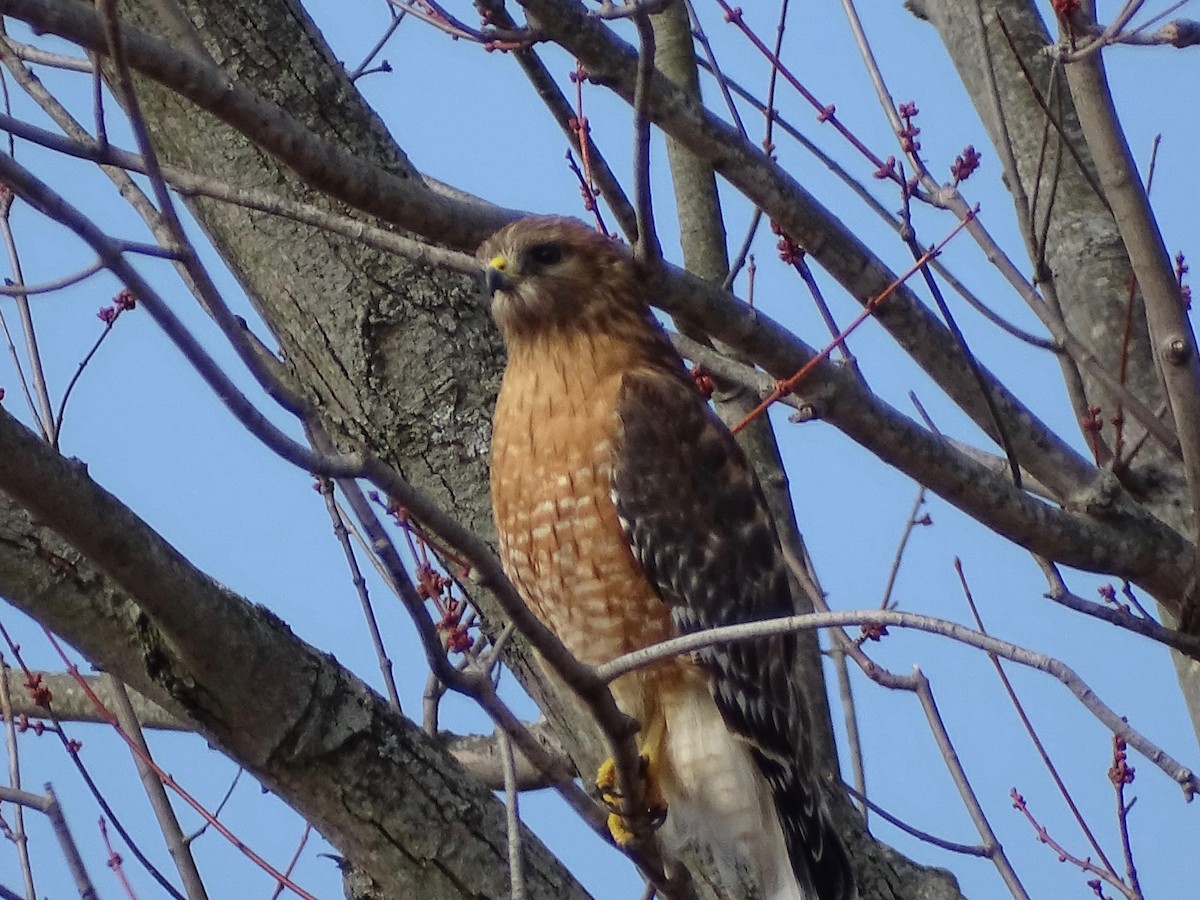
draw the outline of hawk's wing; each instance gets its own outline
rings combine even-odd
[[[634,555],[666,604],[680,633],[793,614],[794,609],[776,531],[756,477],[732,435],[686,379],[644,369],[624,377],[619,400],[619,427],[611,496]],[[842,843],[832,834],[815,782],[808,716],[794,676],[796,641],[793,634],[711,647],[695,654],[708,676],[718,708],[730,730],[748,742],[761,772],[771,786],[794,871],[801,885],[814,885],[822,899],[848,897],[853,889]]]

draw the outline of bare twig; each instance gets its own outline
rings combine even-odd
[[[36,794],[0,786],[0,799],[42,812],[48,819],[61,848],[62,853],[81,900],[96,900],[98,896],[86,869],[66,820],[62,814],[62,809],[52,787],[45,785],[46,793]]]
[[[1125,865],[1128,894],[1133,900],[1142,900],[1142,894],[1133,855],[1128,826],[1128,815],[1136,800],[1125,803],[1125,786],[1134,780],[1134,769],[1128,765],[1125,742],[1115,735],[1112,740],[1113,746],[1113,763],[1108,772],[1109,778],[1114,787],[1116,804],[1116,814],[1121,840],[1122,852]]]
[[[289,883],[292,874],[297,864],[311,834],[312,824],[306,822],[303,832],[296,849],[283,873],[283,878],[277,880],[276,885],[269,900],[276,900],[283,892]]]
[[[47,817],[58,841],[65,861],[81,900],[95,900],[98,896],[87,872],[72,835],[62,813],[62,809],[50,784],[45,784],[43,795],[37,795],[13,788],[0,786],[0,801],[6,801],[39,811]]]
[[[373,61],[393,35],[407,14],[406,10],[392,10],[392,16],[385,30],[364,57],[361,63],[354,69],[348,72],[348,76],[351,82],[357,81],[361,77],[367,73],[367,68]]]
[[[868,810],[876,808],[868,799],[866,791],[865,762],[855,700],[844,647],[842,641],[833,641],[834,645],[829,652],[834,665],[847,736],[847,748],[854,785],[853,789],[848,788],[857,803],[865,826],[868,821]]]
[[[1138,617],[1119,609],[1114,609],[1078,596],[1069,590],[1056,566],[1043,558],[1035,556],[1035,560],[1049,581],[1049,589],[1045,595],[1049,599],[1076,612],[1080,612],[1151,639],[1194,659],[1200,659],[1200,638],[1167,628],[1147,617]]]
[[[638,233],[635,256],[642,265],[652,268],[661,264],[662,252],[654,222],[650,175],[650,122],[647,112],[647,94],[650,78],[655,69],[656,37],[647,13],[632,16],[639,36],[639,50],[633,109],[634,115],[633,129],[634,137],[633,162]]]
[[[930,524],[928,515],[918,520],[918,513],[926,501],[926,488],[920,485],[893,558],[883,593],[879,605],[880,610],[892,608],[891,597],[899,571],[910,537],[917,526]]]
[[[1088,842],[1096,853],[1102,864],[1109,872],[1115,875],[1115,871],[1073,799],[1020,701],[1012,684],[996,655],[988,654],[1011,702],[1042,761]],[[987,633],[967,582],[960,560],[956,556],[954,563],[966,600],[980,632]]]
[[[102,270],[104,265],[102,260],[96,260],[74,273],[33,286],[15,285],[0,285],[0,294],[7,296],[32,296],[37,294],[54,292],[69,287],[82,281]]]
[[[98,828],[107,853],[106,865],[115,875],[125,895],[128,900],[138,900],[123,868],[123,858],[113,846],[109,838],[106,820],[102,816],[98,821]]]
[[[916,666],[913,673],[915,689],[936,741],[962,799],[983,840],[983,844],[1013,897],[1028,900],[1028,896],[984,813],[972,786],[958,758],[938,709],[929,681]]]
[[[384,646],[367,585],[350,542],[345,523],[333,495],[333,485],[328,478],[318,478],[318,484],[326,505],[335,537],[343,551],[350,572],[352,584],[359,599],[388,697],[397,711],[402,709],[393,673],[392,661]]]
[[[1014,787],[1010,793],[1013,807],[1022,813],[1033,829],[1039,842],[1046,844],[1056,853],[1060,861],[1069,863],[1084,872],[1094,875],[1118,890],[1129,900],[1137,900],[1131,895],[1127,886],[1122,883],[1119,877],[1092,862],[1090,858],[1081,858],[1071,853],[1040,824],[1029,809],[1026,800]]]
[[[135,711],[123,682],[111,675],[104,675],[113,698],[116,720],[125,734],[140,752],[131,753],[141,781],[145,789],[171,856],[179,873],[188,900],[207,900],[208,895],[190,849],[162,783],[152,765],[147,762],[151,755]]]
[[[13,294],[16,304],[25,345],[26,359],[31,378],[31,390],[38,404],[31,409],[42,433],[48,440],[54,431],[53,409],[45,377],[44,369],[28,297],[20,292]],[[13,195],[5,190],[0,196],[0,235],[6,248],[12,273],[12,281],[17,288],[24,283],[21,260],[11,225],[10,213],[13,201]]]
[[[514,760],[510,738],[507,733],[501,730],[496,735],[503,768],[506,805],[508,855],[510,872],[511,900],[527,900],[523,867],[523,855],[521,847],[521,834],[519,824],[519,804]]]
[[[51,445],[58,449],[60,446],[61,436],[65,421],[65,411],[71,396],[87,367],[113,329],[118,319],[128,310],[133,308],[133,301],[131,297],[123,298],[119,294],[113,306],[104,308],[101,312],[104,328],[91,347],[77,366],[61,397],[50,440]]]
[[[10,668],[0,653],[0,715],[4,719],[5,739],[8,761],[8,774],[9,786],[17,791],[22,790],[20,756],[9,678]],[[34,882],[33,871],[28,849],[28,835],[25,828],[23,806],[17,803],[14,810],[13,825],[10,838],[15,844],[19,866],[24,884],[26,900],[36,900],[37,895]]]
[[[89,73],[94,70],[91,60],[49,52],[38,47],[10,40],[7,42],[15,55],[24,62],[70,71]]]
[[[970,856],[987,857],[991,854],[988,849],[979,845],[968,845],[943,839],[915,827],[889,812],[849,785],[843,784],[843,786],[856,801],[877,814],[886,821],[905,832],[922,841],[951,852]]]
[[[230,801],[245,770],[239,765],[221,799],[213,810],[211,816],[212,820],[218,820],[226,804]],[[193,842],[204,834],[210,826],[210,821],[205,819],[204,823],[188,837],[188,843]]]
[[[723,643],[754,639],[795,630],[864,624],[902,627],[941,635],[1050,675],[1058,680],[1100,721],[1112,732],[1120,736],[1180,785],[1186,799],[1200,791],[1200,782],[1195,773],[1129,726],[1128,722],[1100,700],[1075,671],[1059,660],[1040,654],[949,621],[919,614],[878,609],[853,611],[833,611],[786,617],[717,628],[665,641],[624,655],[596,669],[596,676],[609,682],[627,673],[667,658]]]

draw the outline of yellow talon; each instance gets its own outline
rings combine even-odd
[[[616,763],[612,756],[603,761],[598,769],[595,783],[596,787],[605,803],[611,804],[610,796],[616,784]]]
[[[625,847],[629,845],[636,837],[635,833],[626,826],[625,821],[619,813],[614,812],[609,814],[607,821],[607,826],[611,835],[618,846]]]
[[[622,795],[616,788],[616,761],[610,757],[603,762],[597,771],[596,784],[602,802],[611,810],[607,822],[608,829],[614,840],[619,846],[627,846],[637,836],[619,810]],[[642,814],[646,817],[650,828],[658,828],[664,823],[667,813],[667,805],[649,756],[642,753],[639,757],[639,777],[643,802]]]

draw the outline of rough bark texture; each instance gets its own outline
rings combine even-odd
[[[490,414],[502,360],[501,346],[475,280],[429,269],[295,223],[199,199],[191,207],[276,337],[296,380],[319,407],[324,424],[342,443],[369,446],[447,509],[455,509],[467,526],[484,535],[491,531],[489,504],[480,487],[486,471]],[[408,160],[361,98],[299,4],[272,2],[183,4],[211,57],[232,77],[288,111],[317,134],[340,143],[360,158],[390,171],[415,177]],[[165,161],[236,184],[259,187],[326,207],[334,206],[235,131],[196,114],[194,107],[170,92],[142,82],[138,93],[158,150]],[[154,13],[160,3],[129,3],[130,18],[151,32],[163,33]]]
[[[486,480],[490,414],[502,364],[501,346],[475,280],[419,266],[301,224],[199,199],[191,207],[274,333],[291,374],[340,445],[368,447],[482,536],[492,535]],[[373,840],[353,835],[304,804],[302,794],[337,781],[319,766],[287,783],[263,770],[258,773],[356,863],[366,866],[394,897],[502,896],[508,892],[504,824],[490,795],[470,793],[479,786],[403,718],[382,711],[360,683],[349,689],[339,668],[309,660],[306,682],[324,701],[372,710],[351,723],[359,760],[346,768],[392,782],[371,801],[363,793],[354,812],[364,824],[388,818]],[[205,50],[229,72],[322,134],[388,171],[413,176],[410,164],[348,80],[301,6],[282,2],[194,4],[189,7]],[[58,584],[61,600],[27,582],[12,581],[3,592],[70,640],[99,665],[159,702],[168,701],[154,679],[194,680],[186,666],[176,673],[159,647],[171,641],[126,595],[81,605],[78,584]],[[312,190],[251,142],[169,92],[139,81],[139,101],[162,160],[186,169],[345,211]],[[431,834],[429,809],[404,808],[400,795],[431,797],[436,789],[465,822],[485,833],[499,856],[492,860],[469,859],[467,835]],[[600,756],[593,723],[567,699],[545,704],[593,770]],[[123,5],[127,19],[188,46],[179,25],[162,26],[154,16],[170,4],[147,2]],[[428,874],[428,840],[461,851],[461,859],[441,867],[448,879],[457,865],[481,873],[441,883]],[[466,803],[432,781],[413,791],[378,767],[385,765],[465,784]],[[13,574],[32,566],[21,578],[53,578],[47,563],[28,555],[12,558]],[[409,757],[372,762],[370,755],[391,744],[393,727]],[[568,877],[551,881],[546,897],[582,893]],[[229,741],[240,729],[230,727],[213,740],[245,764],[251,765]],[[519,641],[513,641],[510,661],[519,672],[530,668]],[[481,597],[493,627],[504,619]],[[535,696],[556,692],[525,678]],[[240,700],[210,688],[214,697],[236,707]],[[202,631],[233,627],[212,621],[196,626]],[[281,624],[260,610],[268,630]],[[485,797],[492,812],[473,807]],[[84,565],[77,551],[68,558]]]
[[[123,532],[110,533],[111,518],[89,521],[107,501],[81,473],[61,464],[0,505],[0,591],[80,647],[90,658],[175,715],[188,715],[208,738],[246,765],[370,872],[385,897],[499,897],[507,893],[503,822],[498,804],[438,747],[328,658],[301,643],[273,616],[211,583],[132,517]],[[485,478],[490,412],[501,364],[500,345],[474,283],[306,226],[198,199],[191,206],[274,333],[293,379],[339,444],[373,450],[480,535],[492,535]],[[299,4],[291,0],[183,2],[124,0],[124,13],[150,31],[170,37],[184,53],[207,53],[231,75],[361,159],[406,179],[420,177],[354,89]],[[1104,360],[1116,359],[1129,281],[1119,236],[1077,165],[1064,155],[1049,224],[1031,228],[1031,244],[1045,232],[1045,271],[1068,326]],[[1151,442],[1139,457],[1130,489],[1143,506],[1099,482],[1076,520],[1037,504],[1033,513],[999,483],[993,503],[959,504],[1007,535],[1034,544],[1056,534],[1090,565],[1114,530],[1142,542],[1156,533],[1146,509],[1174,528],[1184,527],[1177,462]],[[811,242],[854,294],[866,297],[891,276],[850,239],[843,245],[821,210],[750,153],[734,153],[726,133],[713,131],[683,102],[650,109],[673,133],[705,172],[716,166],[763,206],[793,204],[791,226],[822,235]],[[159,153],[175,166],[329,207],[336,206],[236,131],[220,124],[171,92],[144,81],[138,93]],[[956,469],[920,454],[946,451],[897,416],[880,423],[879,411],[857,387],[830,379],[816,401],[842,431],[909,472],[932,471],[943,496],[981,495],[992,483],[964,462]],[[1045,35],[1028,0],[988,3],[983,17],[1023,194],[1030,197],[1043,117],[1005,42],[992,27],[1000,7],[1032,66]],[[865,898],[958,897],[952,876],[920,869],[864,836],[852,849]],[[939,27],[996,141],[1003,141],[982,64],[973,5],[913,0],[912,6]],[[959,352],[919,306],[896,302],[886,314],[899,339],[949,380],[964,406],[978,405],[977,387],[964,379]],[[1083,495],[1097,473],[1014,402],[1001,410],[1028,439],[1029,455],[1059,497]],[[539,681],[518,641],[509,660],[525,683],[543,702],[583,772],[593,770],[601,752],[590,721],[557,686]],[[582,896],[582,890],[527,836],[531,897]],[[1161,401],[1155,364],[1139,323],[1128,384],[1152,408]],[[1138,572],[1177,571],[1182,549],[1169,533],[1143,556]],[[595,53],[620,91],[626,60],[608,46]],[[781,374],[796,370],[796,344],[773,344]],[[692,226],[719,213],[686,211],[700,192],[686,192],[680,215]],[[704,277],[720,277],[712,248],[695,251]],[[29,472],[2,470],[12,458],[0,453],[3,484],[28,483]],[[1111,405],[1102,388],[1084,379],[1084,402]],[[52,482],[80,504],[47,507]],[[735,335],[754,330],[738,312],[723,311]],[[219,662],[235,656],[255,668],[253,679]],[[0,435],[21,444],[20,427],[3,417]],[[1062,114],[1067,136],[1080,143],[1068,103]],[[503,620],[483,594],[480,600],[493,627]],[[195,602],[167,604],[186,587]],[[90,566],[88,555],[109,561],[107,573]],[[272,685],[271,691],[246,692],[247,683]],[[583,31],[565,29],[564,46]],[[1037,189],[1042,214],[1049,188]]]
[[[10,493],[0,504],[0,593],[80,648],[95,663],[159,705],[177,713],[317,827],[339,849],[372,875],[391,897],[424,897],[451,900],[503,896],[508,890],[505,813],[501,804],[439,745],[328,656],[301,642],[275,615],[236,596],[201,573],[135,515],[92,481],[81,465],[62,457],[0,410],[0,476]],[[523,837],[528,887],[546,900],[587,895],[561,865],[528,833]],[[88,559],[104,559],[108,570],[98,570]]]
[[[494,533],[486,484],[491,412],[503,364],[502,346],[476,280],[422,266],[320,230],[224,204],[197,200],[190,207],[272,331],[297,385],[311,399],[326,429],[342,447],[365,447],[401,472],[413,485],[490,542]],[[415,175],[406,157],[353,86],[301,6],[288,0],[252,3],[181,3],[207,53],[233,76],[296,117],[307,127],[387,171]],[[138,94],[163,160],[237,184],[246,184],[343,212],[351,212],[306,185],[241,134],[202,115],[178,95],[143,81]],[[520,640],[510,643],[509,663],[569,741],[582,771],[594,771],[603,755],[594,724],[564,688],[536,681],[539,673]],[[140,0],[126,4],[131,21],[165,37],[169,32],[156,15],[162,4]],[[505,619],[483,590],[475,593],[491,628],[501,628]]]

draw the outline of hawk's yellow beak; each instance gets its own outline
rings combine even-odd
[[[497,255],[488,261],[485,270],[485,283],[488,294],[493,294],[498,291],[508,291],[512,285],[512,279],[509,271],[510,267],[507,259],[502,255]]]

